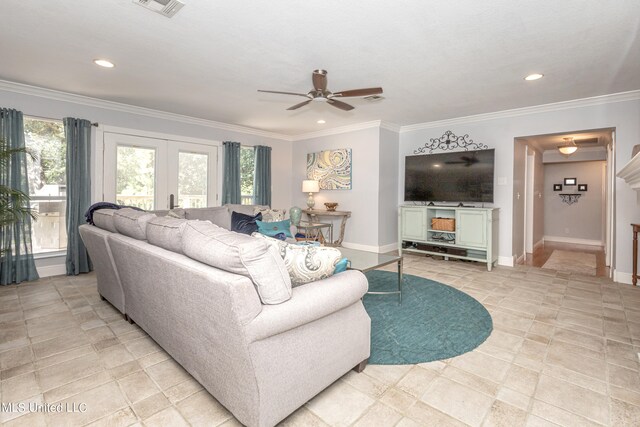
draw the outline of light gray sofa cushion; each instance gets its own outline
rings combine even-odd
[[[186,219],[179,219],[168,217],[157,217],[150,220],[147,224],[146,232],[148,241],[149,243],[174,252],[182,254],[182,234],[187,221]]]
[[[228,230],[230,229],[230,211],[224,206],[219,207],[197,208],[189,209],[185,209],[185,218],[189,220],[194,220],[209,221],[217,226],[225,228]]]
[[[157,216],[154,214],[129,208],[124,208],[119,210],[118,210],[113,214],[115,227],[118,233],[140,240],[146,240],[146,227],[148,222]]]
[[[220,269],[245,276],[250,278],[255,286],[263,304],[278,304],[290,299],[292,291],[290,278],[285,265],[276,248],[261,240],[242,234],[229,231],[208,222],[200,221],[190,221],[186,224],[183,234],[182,245],[183,253],[191,258]]]
[[[229,212],[234,211],[243,214],[252,216],[255,215],[255,209],[269,209],[269,206],[263,205],[251,205],[231,204],[223,205],[228,208]]]
[[[95,225],[101,229],[112,232],[117,232],[115,227],[114,220],[113,216],[116,211],[115,209],[100,209],[93,212],[93,221]]]

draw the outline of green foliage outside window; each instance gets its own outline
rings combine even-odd
[[[241,181],[241,195],[248,195],[253,196],[254,171],[255,161],[254,147],[242,147],[240,155]]]

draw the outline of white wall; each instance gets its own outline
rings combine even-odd
[[[534,246],[542,240],[544,235],[544,208],[545,210],[544,195],[546,194],[545,187],[544,165],[542,161],[542,154],[535,150],[534,157],[534,162],[533,205],[533,224],[532,243]]]
[[[437,122],[408,127],[404,128],[400,135],[400,177],[404,176],[404,165],[403,158],[432,138],[441,136],[445,131],[450,130],[459,135],[468,134],[476,142],[488,144],[490,148],[496,148],[496,179],[506,178],[508,184],[495,186],[494,205],[500,208],[499,245],[500,262],[511,259],[514,252],[511,241],[512,217],[514,138],[521,136],[568,132],[575,130],[607,128],[616,128],[616,171],[630,159],[632,146],[640,141],[640,99],[620,97],[618,102],[602,103],[602,100],[562,103],[555,107],[543,108],[539,107],[500,114],[496,113],[488,115]],[[640,221],[640,208],[634,191],[618,177],[616,184],[616,254],[618,254],[616,268],[617,280],[630,284],[631,262],[630,250],[632,238],[629,224]],[[403,191],[398,195],[401,203]]]
[[[381,128],[380,133],[379,183],[378,219],[379,217],[378,230],[378,245],[387,251],[394,249],[397,244],[398,203],[399,169],[398,153],[399,139],[399,133]]]
[[[603,198],[603,161],[592,161],[588,162],[550,163],[544,165],[544,174],[546,185],[544,215],[544,230],[545,240],[602,245],[604,237],[604,220],[602,214],[602,208],[605,202]],[[577,177],[577,184],[588,184],[588,192],[579,192],[577,186],[564,186],[563,179]],[[563,203],[559,194],[581,194],[578,202],[571,205]],[[562,191],[553,191],[553,184],[563,184]]]
[[[290,184],[293,204],[305,208],[307,195],[301,191],[301,185],[306,176],[306,164],[307,154],[331,149],[350,148],[352,152],[352,190],[322,190],[314,195],[316,203],[316,209],[324,209],[323,202],[335,202],[339,203],[337,210],[352,211],[351,217],[346,224],[344,244],[348,246],[371,250],[378,250],[379,199],[380,130],[377,126],[366,129],[350,132],[307,139],[294,142],[292,148],[292,178]],[[391,180],[397,179],[397,172],[389,175]],[[321,221],[327,221],[329,217],[322,217]]]
[[[154,132],[181,137],[196,138],[210,141],[216,145],[220,145],[222,141],[229,140],[237,141],[247,145],[267,145],[272,147],[272,203],[274,207],[288,209],[291,205],[291,142],[285,140],[228,129],[212,127],[204,121],[200,124],[158,118],[132,112],[142,109],[131,108],[130,112],[127,107],[59,93],[37,90],[35,94],[21,93],[0,89],[0,107],[17,109],[26,115],[54,119],[61,119],[65,117],[73,117],[85,119],[105,125],[144,131]],[[64,257],[38,259],[36,264],[42,276],[57,274],[64,274]],[[95,170],[92,180],[92,193],[96,202],[101,194],[94,185],[101,180],[94,178],[102,175],[102,170]],[[92,137],[92,151],[95,155],[99,141]],[[222,182],[220,180],[218,192],[221,191]],[[222,155],[221,148],[218,155]]]
[[[288,208],[291,203],[290,183],[291,179],[291,142],[274,138],[231,130],[212,127],[201,124],[194,124],[172,120],[163,119],[92,105],[82,104],[83,98],[78,97],[78,102],[62,101],[45,97],[12,92],[0,89],[0,106],[7,108],[13,108],[22,111],[25,115],[56,119],[61,119],[65,117],[74,117],[86,119],[100,124],[143,131],[147,131],[185,137],[197,138],[211,141],[216,144],[229,140],[240,142],[247,145],[267,145],[272,147],[272,203],[274,207]],[[220,190],[223,183],[219,182]],[[95,151],[95,140],[93,149]]]
[[[517,139],[514,144],[513,179],[513,199],[512,222],[512,235],[513,257],[517,260],[524,255],[525,250],[524,246],[525,220],[525,209],[526,179],[527,145],[525,141]],[[504,217],[504,212],[501,212],[501,221]]]

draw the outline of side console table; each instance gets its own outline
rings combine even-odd
[[[347,219],[351,216],[351,211],[331,211],[311,209],[306,209],[302,211],[308,216],[309,222],[318,222],[317,217],[327,216],[332,217],[341,217],[340,232],[338,239],[334,242],[330,242],[332,246],[341,246],[344,238],[345,228]]]

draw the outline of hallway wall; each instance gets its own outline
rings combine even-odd
[[[573,243],[602,245],[604,240],[604,221],[602,213],[602,207],[605,202],[603,195],[603,161],[591,161],[587,162],[559,163],[544,164],[544,179],[545,187],[544,198],[544,232],[546,241],[556,241]],[[558,195],[562,193],[574,193],[581,194],[579,201],[571,205],[564,203]],[[588,184],[588,191],[582,192],[578,191],[578,186],[565,186],[563,179],[577,177],[577,184]],[[553,184],[563,184],[562,191],[553,191]]]

